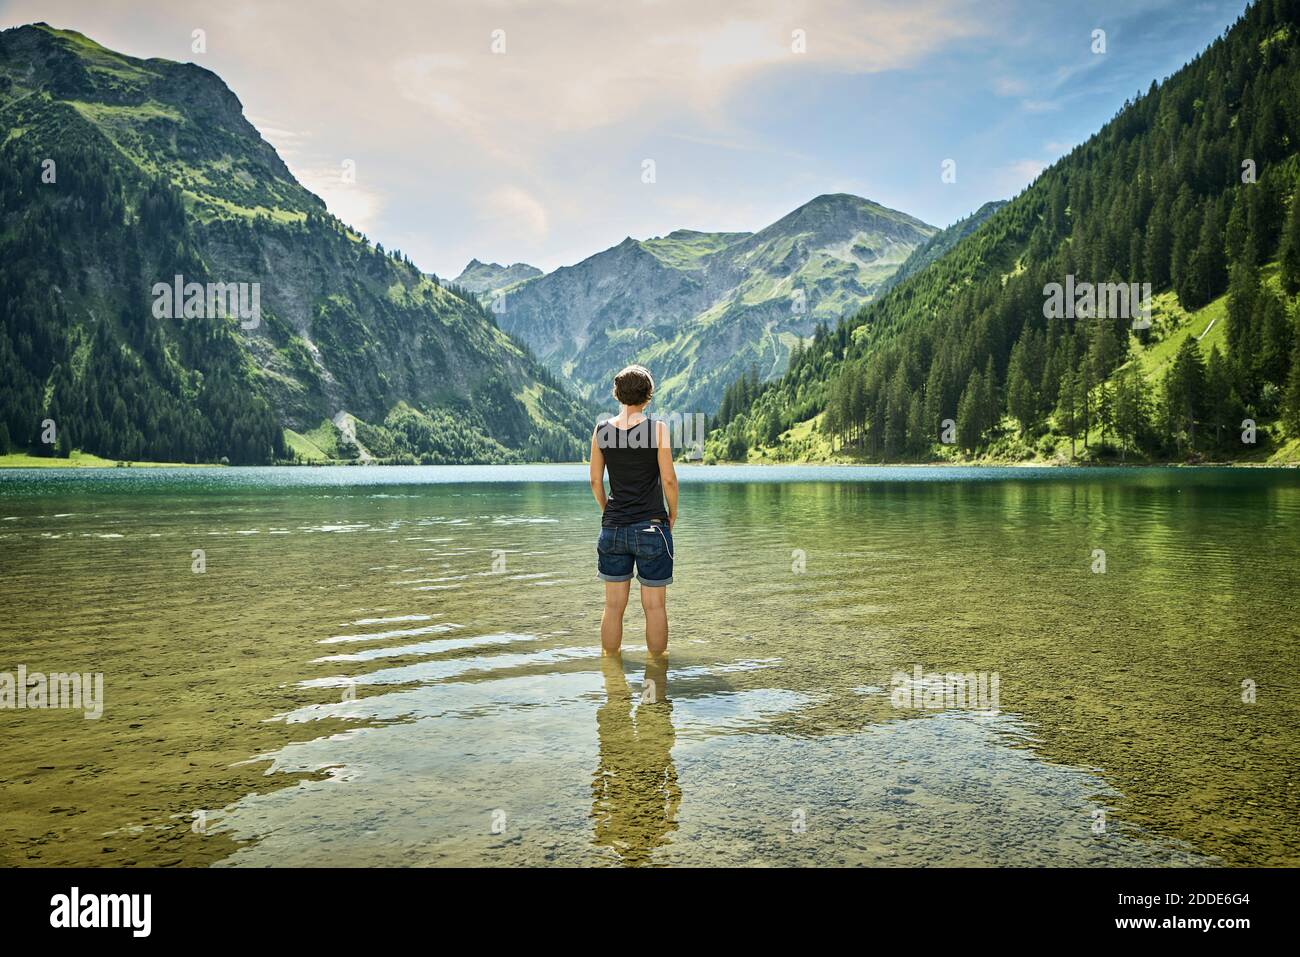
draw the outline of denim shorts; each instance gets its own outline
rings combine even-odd
[[[657,522],[643,522],[632,526],[602,528],[597,545],[598,578],[611,582],[629,581],[633,576],[634,564],[638,580],[645,586],[659,587],[672,583],[674,552],[672,534],[666,524]]]

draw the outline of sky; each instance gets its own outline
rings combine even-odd
[[[471,258],[552,268],[573,264],[630,236],[649,239],[678,229],[757,230],[822,193],[853,192],[942,228],[991,200],[1012,197],[1137,95],[1199,53],[1241,15],[1244,0],[570,0],[390,0],[375,4],[344,0],[0,0],[0,28],[38,21],[78,31],[126,55],[192,61],[217,73],[238,96],[248,117],[306,187],[321,197],[336,216],[443,278],[455,278]],[[195,30],[203,30],[204,50],[195,51]]]

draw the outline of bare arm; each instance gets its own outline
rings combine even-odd
[[[678,512],[678,480],[675,472],[669,428],[667,424],[660,422],[658,426],[658,461],[661,483],[668,509],[670,530],[674,527]]]
[[[607,500],[604,483],[605,460],[597,439],[597,433],[593,432],[591,445],[589,478],[593,494],[602,512],[602,514],[606,506]]]

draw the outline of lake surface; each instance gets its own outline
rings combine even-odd
[[[647,659],[634,583],[621,659],[599,657],[600,584],[595,577],[596,510],[582,465],[522,467],[40,470],[0,472],[0,671],[103,673],[104,711],[97,721],[70,709],[0,709],[0,865],[1094,865],[1300,865],[1300,470],[684,467],[667,664]],[[944,695],[947,674],[977,676],[997,698]]]

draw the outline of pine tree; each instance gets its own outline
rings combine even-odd
[[[1226,335],[1229,354],[1240,363],[1247,363],[1256,340],[1254,333],[1254,320],[1256,304],[1262,290],[1254,264],[1244,259],[1234,264],[1232,269],[1227,301]]]
[[[1276,249],[1284,211],[1278,176],[1266,175],[1248,189],[1249,200],[1247,222],[1248,245],[1254,246],[1254,261],[1261,262],[1269,260]]]
[[[978,448],[983,430],[982,419],[982,404],[984,392],[983,377],[977,368],[971,375],[958,403],[957,418],[957,436],[959,445],[968,452]]]
[[[1164,288],[1170,283],[1171,275],[1170,269],[1173,244],[1173,230],[1169,219],[1168,200],[1157,200],[1149,221],[1145,242],[1144,258],[1150,281],[1155,289]]]
[[[1149,426],[1149,409],[1146,384],[1138,367],[1131,363],[1119,371],[1116,377],[1114,407],[1114,424],[1116,433],[1121,442],[1122,456],[1126,456],[1128,449],[1138,449]]]
[[[1280,254],[1280,268],[1283,287],[1289,294],[1294,295],[1300,291],[1300,188],[1291,201],[1289,212],[1284,229]]]
[[[1072,369],[1067,369],[1060,383],[1058,403],[1055,414],[1058,429],[1071,439],[1071,458],[1074,458],[1076,451],[1075,443],[1082,424],[1082,418],[1078,405],[1078,374]]]
[[[855,368],[850,376],[848,398],[849,396],[849,412],[848,419],[851,432],[856,434],[858,443],[861,447],[863,443],[862,431],[865,424],[867,405],[863,379]]]
[[[1037,418],[1039,398],[1038,392],[1030,380],[1027,368],[1028,363],[1026,337],[1022,336],[1012,353],[1007,372],[1007,410],[1020,424],[1020,431],[1023,436]]]
[[[981,432],[997,428],[1000,422],[1003,403],[998,393],[997,377],[992,355],[986,361],[984,373],[981,378],[979,398]]]
[[[1188,309],[1196,308],[1199,304],[1200,289],[1203,285],[1197,263],[1198,240],[1201,233],[1204,220],[1204,211],[1192,197],[1190,187],[1184,182],[1174,206],[1173,240],[1170,271],[1171,283],[1181,304]]]
[[[1282,402],[1282,419],[1288,433],[1293,437],[1300,437],[1300,337],[1297,336],[1291,358],[1291,366]]]
[[[1196,425],[1202,414],[1205,394],[1205,365],[1196,340],[1190,336],[1184,339],[1165,377],[1164,389],[1165,420],[1169,440],[1175,448],[1181,449],[1184,444],[1182,436],[1186,435],[1186,445],[1193,449],[1197,447]]]
[[[911,454],[922,454],[932,442],[926,427],[925,408],[924,401],[919,393],[913,393],[908,412],[908,438],[907,451]]]
[[[1265,382],[1280,386],[1286,382],[1291,362],[1294,334],[1293,324],[1287,314],[1286,306],[1283,300],[1270,292],[1264,292],[1260,298],[1258,324],[1258,360],[1256,368],[1261,379]]]
[[[1223,448],[1226,427],[1231,431],[1241,419],[1243,410],[1234,390],[1229,364],[1215,344],[1211,349],[1206,365],[1204,411],[1206,424],[1213,426],[1213,447]]]
[[[1239,189],[1235,194],[1225,233],[1225,243],[1227,255],[1230,262],[1239,262],[1247,251],[1249,235],[1248,226],[1248,201],[1244,192]]]
[[[1223,231],[1218,204],[1212,201],[1207,203],[1198,238],[1187,288],[1188,298],[1183,304],[1188,308],[1200,308],[1222,292],[1227,282],[1227,263],[1225,255]],[[1180,290],[1180,301],[1184,297]]]
[[[1092,391],[1087,362],[1080,363],[1080,368],[1076,373],[1073,384],[1075,393],[1074,404],[1076,411],[1076,419],[1085,450],[1089,448],[1090,433],[1093,423],[1093,414]]]
[[[907,418],[910,406],[910,392],[905,363],[899,362],[891,379],[886,400],[884,445],[887,453],[891,456],[901,454],[905,449],[907,441]]]
[[[1114,390],[1103,381],[1096,389],[1095,404],[1095,421],[1098,425],[1102,444],[1106,444],[1108,435],[1114,431]]]
[[[1120,346],[1113,320],[1108,318],[1102,318],[1089,323],[1090,335],[1088,360],[1090,364],[1091,382],[1102,382],[1110,375],[1118,362]]]

